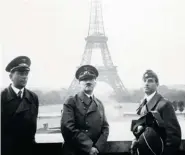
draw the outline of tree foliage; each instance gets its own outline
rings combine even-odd
[[[171,101],[172,104],[176,112],[177,109],[178,110],[182,112],[184,110],[185,106],[185,91],[182,90],[170,89],[166,86],[163,85],[158,88],[158,92],[164,96],[166,98]],[[49,91],[45,92],[41,90],[37,89],[38,90],[32,90],[38,95],[39,99],[40,105],[59,104],[62,104],[64,101],[65,97],[67,93],[67,90],[65,89]],[[142,89],[138,89],[131,92],[129,97],[133,100],[131,101],[134,102],[139,103],[142,99],[144,95],[144,93]],[[110,97],[111,95],[112,94],[107,94],[107,97]],[[114,97],[113,94],[112,97]]]

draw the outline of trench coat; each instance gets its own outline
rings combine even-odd
[[[63,153],[66,155],[76,155],[78,154],[85,155],[89,154],[90,150],[92,147],[96,147],[100,153],[103,152],[109,133],[109,125],[106,118],[103,103],[95,97],[93,97],[93,101],[91,102],[89,98],[82,92],[81,92],[72,97],[71,97],[64,103],[63,108],[61,122],[61,132],[65,141],[63,147]]]
[[[39,104],[37,95],[29,90],[25,88],[24,91],[23,98],[19,99],[16,94],[11,87],[10,85],[9,87],[4,89],[1,93],[1,133],[2,137],[1,142],[2,145],[1,150],[2,155],[21,154],[31,154],[32,148],[33,145],[35,141],[34,137],[36,132],[37,117],[38,113],[38,108]]]
[[[160,115],[164,122],[164,125],[166,133],[166,137],[164,150],[163,155],[175,155],[177,152],[180,146],[181,142],[181,129],[178,121],[173,107],[170,101],[169,101],[163,97],[163,96],[156,92],[156,93],[151,100],[147,103],[148,109],[148,111],[155,111],[159,112]],[[138,114],[141,115],[147,113],[147,109],[144,107],[140,106],[137,111]],[[143,113],[140,112],[143,111]],[[144,108],[143,110],[141,109]]]

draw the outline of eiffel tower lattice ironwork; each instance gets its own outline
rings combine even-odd
[[[91,9],[89,26],[88,35],[85,39],[86,40],[86,44],[82,59],[80,66],[88,64],[91,64],[91,60],[92,52],[94,48],[99,48],[101,52],[103,62],[103,66],[96,66],[99,72],[99,76],[97,80],[99,81],[103,81],[110,85],[113,89],[115,93],[116,98],[118,102],[126,101],[130,100],[128,91],[127,90],[124,86],[119,76],[118,75],[117,70],[112,61],[107,44],[108,39],[105,35],[103,20],[102,14],[102,10],[101,1],[99,0],[92,0],[91,3]],[[68,92],[66,98],[69,96],[73,95],[79,91],[79,82],[74,78],[69,88],[68,87]]]

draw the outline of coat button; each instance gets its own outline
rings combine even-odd
[[[85,123],[88,124],[88,122]]]
[[[88,132],[88,130],[85,130],[85,132]]]

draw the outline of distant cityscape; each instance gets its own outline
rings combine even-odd
[[[39,101],[41,106],[44,105],[51,105],[62,104],[64,101],[64,99],[67,94],[67,89],[62,88],[59,90],[54,90],[50,91],[37,88],[36,90],[35,87],[33,91],[39,96]],[[185,85],[178,85],[168,86],[163,85],[159,86],[158,90],[163,96],[171,101],[174,105],[175,108],[176,106],[175,105],[181,104],[183,108],[184,106],[185,108]],[[139,103],[143,97],[144,94],[142,88],[139,89],[129,90],[129,94],[132,100],[132,102],[137,103]],[[115,95],[113,91],[112,93],[99,96],[100,100],[101,100],[104,102],[106,102],[108,98],[113,101],[114,101],[114,99],[116,104]],[[126,100],[125,103],[128,103]],[[96,94],[97,96],[99,95],[97,94]]]

